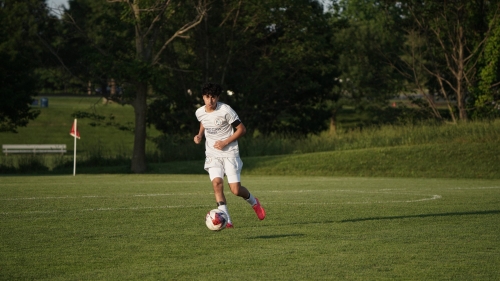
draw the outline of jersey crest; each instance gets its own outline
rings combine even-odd
[[[214,120],[214,124],[217,126],[220,126],[225,123],[223,122],[226,121],[222,118],[217,118]]]

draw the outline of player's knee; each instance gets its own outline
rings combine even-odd
[[[245,187],[242,186],[238,183],[234,183],[236,184],[230,184],[230,188],[233,194],[240,197],[246,197],[248,192]]]
[[[240,196],[240,192],[241,193],[239,188],[231,188],[232,193],[237,196]]]
[[[213,180],[212,183],[214,191],[221,191],[223,188],[223,181],[217,178]]]

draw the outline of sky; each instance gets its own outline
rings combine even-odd
[[[46,0],[49,6],[55,8],[61,5],[63,5],[66,7],[64,8],[69,8],[68,4],[68,0]],[[331,0],[320,0],[320,2],[322,2],[325,6],[325,10],[330,3],[331,5]]]
[[[51,7],[55,8],[61,5],[63,5],[67,8],[69,8],[68,4],[68,0],[46,0],[47,4]]]
[[[68,6],[68,0],[46,0],[49,6],[54,8],[60,6],[60,5],[64,5],[66,8],[70,8]],[[331,3],[331,0],[319,0],[322,2],[327,5]]]

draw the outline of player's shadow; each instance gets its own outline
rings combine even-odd
[[[264,235],[252,237],[248,238],[251,239],[271,239],[282,238],[291,237],[295,237],[306,236],[303,234],[277,234],[275,235]]]
[[[500,210],[489,210],[487,211],[464,212],[437,213],[439,214],[429,214],[407,215],[399,216],[377,217],[373,217],[363,218],[351,219],[341,220],[340,223],[353,222],[373,221],[378,220],[391,220],[411,218],[415,218],[438,217],[456,216],[479,215],[483,215],[500,214]]]

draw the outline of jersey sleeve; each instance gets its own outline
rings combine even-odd
[[[201,118],[204,111],[205,110],[201,110],[202,108],[202,107],[198,109],[197,109],[195,113],[195,115],[198,121],[200,122],[202,118]]]
[[[229,106],[227,106],[227,110],[226,119],[228,123],[228,124],[232,124],[236,121],[239,120],[239,117],[235,111]]]

